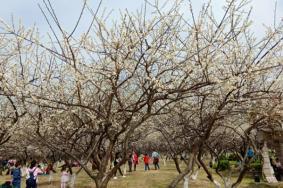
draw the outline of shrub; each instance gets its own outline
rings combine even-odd
[[[262,165],[261,160],[258,159],[254,161],[250,164],[250,168],[253,170],[251,171],[258,171],[258,172],[262,170]]]
[[[239,160],[239,156],[237,154],[231,153],[233,154],[229,154],[228,159],[230,161],[238,161]]]
[[[219,160],[218,167],[219,170],[222,171],[226,170],[230,168],[229,160],[223,159],[225,160]]]

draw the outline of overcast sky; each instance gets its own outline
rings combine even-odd
[[[40,10],[38,7],[38,4],[44,5],[41,0],[0,0],[1,4],[0,9],[0,17],[9,23],[11,19],[12,14],[16,20],[20,18],[25,26],[29,27],[35,24],[39,27],[41,33],[44,33],[48,31],[48,27]],[[254,23],[253,30],[258,37],[264,33],[264,29],[263,25],[273,25],[274,11],[275,4],[276,0],[252,0],[251,4],[250,4],[253,8],[252,19]],[[63,25],[67,30],[71,30],[74,26],[76,19],[80,12],[80,8],[82,5],[82,0],[51,0],[59,18]],[[110,15],[115,19],[119,14],[119,10],[123,10],[127,8],[130,11],[134,11],[140,8],[144,1],[142,0],[104,0],[102,6],[102,7],[107,9],[109,11],[113,9],[113,13]],[[283,0],[277,0],[277,14],[276,19],[278,23],[283,17]],[[225,0],[212,0],[213,5],[218,12],[224,4]],[[194,6],[197,11],[200,6],[206,0],[192,0]],[[94,9],[99,0],[89,0],[91,3]],[[90,22],[85,18],[84,22],[85,26]]]

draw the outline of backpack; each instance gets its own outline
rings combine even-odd
[[[29,177],[26,182],[28,185],[33,186],[31,185],[36,185],[36,176],[35,178],[34,173],[36,169],[36,167],[33,171],[29,171]]]

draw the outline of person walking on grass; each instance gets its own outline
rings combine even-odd
[[[128,160],[129,172],[132,172],[133,158],[132,154],[129,154]]]
[[[160,157],[158,152],[154,151],[152,154],[153,162],[155,169],[155,170],[160,169],[159,163],[159,159]]]
[[[149,162],[150,158],[147,153],[145,153],[143,158],[144,162],[145,171],[150,170],[149,166]]]
[[[26,174],[27,174],[26,179],[27,179],[26,182],[26,188],[37,188],[37,179],[38,175],[43,173],[40,168],[36,167],[36,162],[34,159],[31,163],[30,168],[27,169]]]
[[[46,170],[46,174],[49,176],[48,179],[49,184],[51,184],[53,181],[53,173],[57,173],[56,172],[53,167],[53,163],[49,163],[47,166]]]
[[[11,159],[9,160],[8,161],[7,166],[8,170],[6,174],[7,175],[13,175],[11,174],[12,172],[12,171],[15,167],[15,161]]]
[[[12,170],[11,174],[12,172],[12,182],[13,188],[20,188],[21,186],[21,168],[20,164],[21,165],[19,161],[16,161],[15,166],[16,167]]]
[[[118,153],[115,154],[114,163],[113,161],[114,165],[114,169],[116,167],[121,160],[120,154]],[[114,179],[117,179],[117,169],[122,177],[127,177],[124,175],[123,174],[121,170],[120,165],[115,171],[114,175],[115,173]]]
[[[138,164],[138,156],[136,152],[134,150],[133,153],[132,158],[134,166],[134,171],[136,171],[136,167]]]
[[[66,188],[69,181],[69,175],[70,177],[68,170],[67,172],[67,168],[66,165],[63,165],[61,171],[61,188]]]

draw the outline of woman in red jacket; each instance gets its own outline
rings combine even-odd
[[[133,157],[132,155],[133,159],[132,157],[134,166],[134,171],[136,171],[136,166],[138,163],[138,156],[136,152],[133,152]]]
[[[148,153],[145,153],[143,158],[145,167],[145,171],[150,170],[149,166],[149,162],[150,158],[147,154]]]

